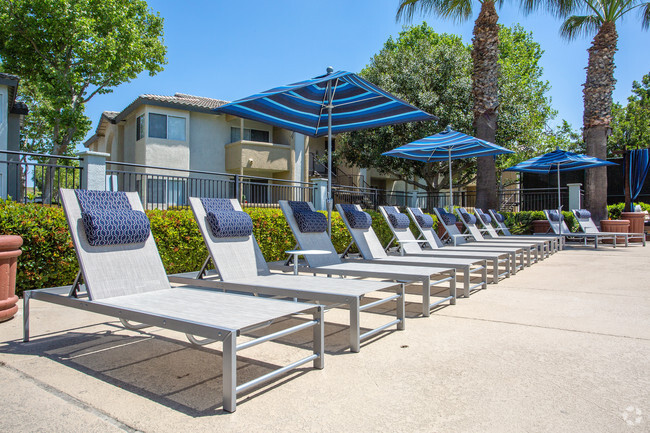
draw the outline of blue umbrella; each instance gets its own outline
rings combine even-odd
[[[233,102],[219,107],[215,111],[226,113],[295,131],[313,137],[328,136],[328,218],[331,232],[331,213],[332,209],[331,178],[331,134],[408,122],[437,119],[437,117],[420,110],[374,85],[355,74],[343,71],[333,72],[333,68],[328,68],[326,75],[296,83],[271,89]]]
[[[615,163],[609,162],[598,158],[566,151],[557,148],[555,151],[521,162],[514,166],[508,168],[504,171],[514,171],[534,173],[550,173],[554,168],[557,172],[558,204],[558,215],[561,221],[560,186],[560,172],[567,171],[574,171],[603,166],[616,165]],[[561,223],[560,226],[560,235],[561,233]]]
[[[445,130],[438,133],[412,142],[383,153],[382,155],[391,156],[427,162],[448,161],[450,186],[449,191],[450,201],[449,205],[451,210],[453,197],[452,192],[453,187],[452,176],[452,168],[451,163],[452,159],[459,159],[485,156],[509,153],[514,153],[513,151],[484,140],[453,130],[448,126]]]

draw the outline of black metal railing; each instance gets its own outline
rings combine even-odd
[[[0,165],[1,169],[3,164],[6,169],[4,182],[6,182],[7,194],[12,200],[24,203],[33,202],[47,204],[59,204],[59,188],[80,188],[82,169],[79,162],[81,158],[75,157],[4,150],[0,150]]]
[[[276,179],[197,170],[173,169],[164,167],[107,161],[107,182],[107,190],[137,191],[146,209],[168,209],[189,206],[188,197],[237,198],[244,207],[277,207],[278,200],[294,200],[313,201],[313,183]]]

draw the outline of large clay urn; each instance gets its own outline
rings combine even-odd
[[[644,233],[644,224],[645,212],[621,212],[621,219],[630,221],[629,233]],[[632,238],[629,242],[642,242],[642,238]]]
[[[19,300],[15,293],[17,259],[22,252],[20,248],[23,242],[21,236],[9,235],[0,235],[0,322],[5,321],[13,317],[17,311],[18,307],[16,304]]]

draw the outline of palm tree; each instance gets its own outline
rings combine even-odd
[[[650,23],[650,2],[639,0],[549,0],[545,4],[551,7],[560,17],[565,18],[559,33],[568,40],[575,40],[578,36],[595,34],[589,52],[586,80],[583,90],[584,109],[583,118],[583,136],[588,154],[603,159],[607,157],[607,138],[609,134],[612,111],[612,94],[616,81],[614,77],[614,55],[617,50],[618,35],[616,29],[616,22],[629,12],[640,11],[643,29],[647,29]],[[585,181],[585,204],[595,218],[606,219],[607,191],[607,177],[606,166],[587,170]],[[533,0],[528,0],[526,5],[528,10],[539,5]]]
[[[498,17],[494,0],[479,0],[481,5],[479,14],[475,22],[472,52],[473,64],[473,109],[475,136],[491,142],[495,142],[497,122],[498,99],[499,53],[498,42]],[[450,18],[458,20],[465,20],[472,16],[475,2],[471,0],[400,0],[397,15],[398,20],[402,18],[409,21],[417,14],[426,14],[433,13],[444,18]],[[498,204],[496,188],[496,171],[494,158],[490,156],[478,158],[477,166],[477,195],[476,206],[482,208],[498,208]],[[501,4],[501,0],[496,1]]]

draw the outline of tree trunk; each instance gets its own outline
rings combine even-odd
[[[587,154],[603,159],[607,158],[607,138],[610,132],[612,94],[616,80],[614,78],[614,55],[617,49],[617,34],[615,24],[611,22],[605,22],[600,28],[589,49],[589,56],[586,81],[583,91],[584,106],[583,125],[583,135],[586,146]],[[592,214],[596,222],[607,218],[607,167],[599,167],[598,168],[588,169],[585,178],[585,203],[587,208]]]
[[[498,45],[498,16],[495,9],[494,1],[487,0],[482,3],[480,14],[475,22],[472,54],[473,62],[473,93],[474,105],[473,109],[475,133],[477,137],[494,143],[496,134],[498,101],[499,50]],[[491,156],[477,158],[477,189],[476,206],[483,209],[498,208],[496,184],[496,172],[495,159]]]

